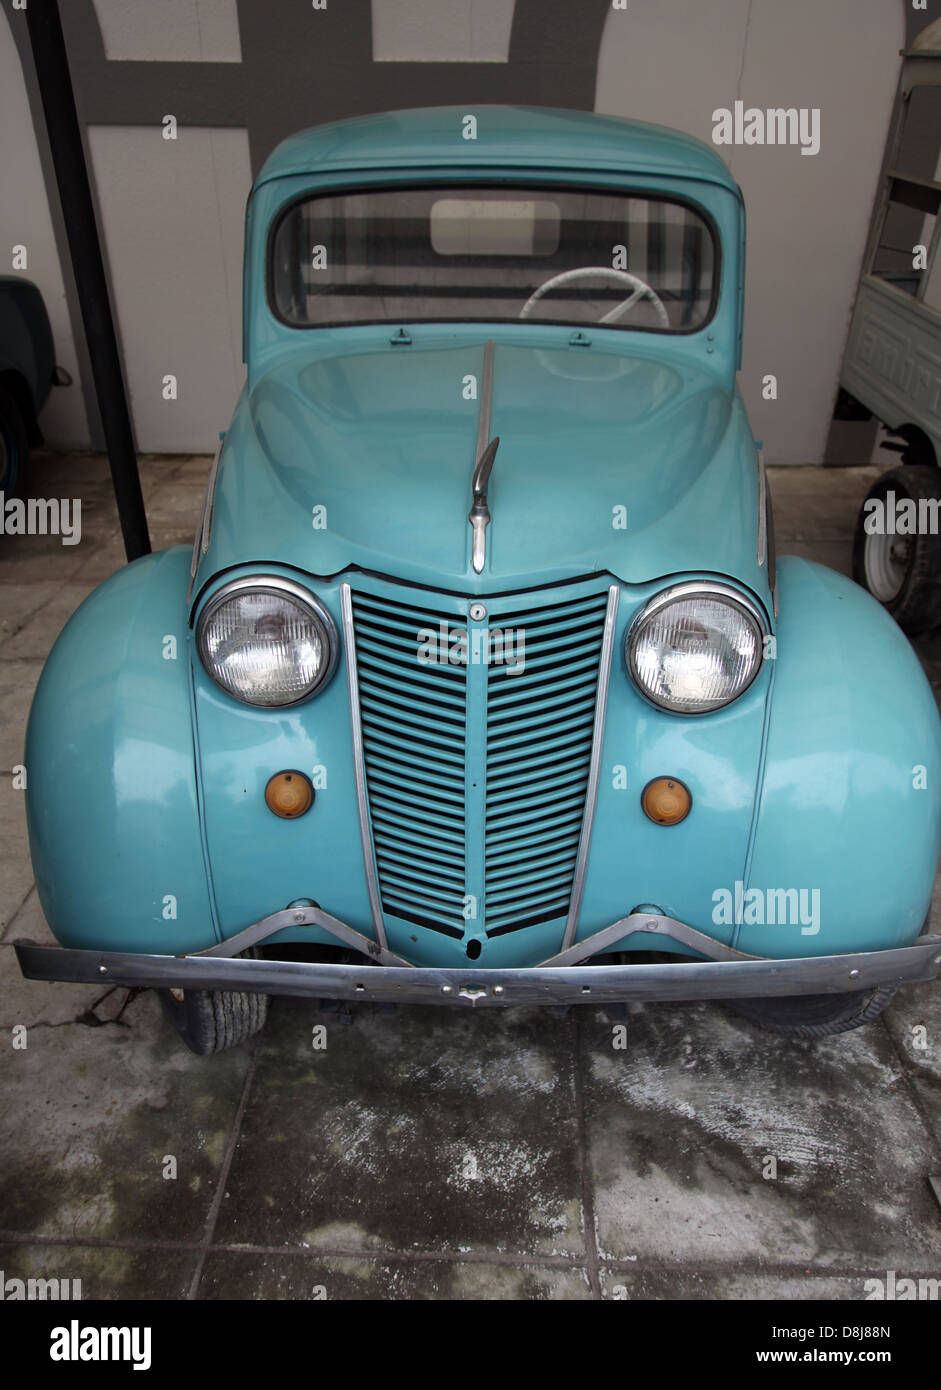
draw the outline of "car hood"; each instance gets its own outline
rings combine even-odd
[[[489,486],[486,566],[478,576],[472,568],[469,514],[484,374],[484,343],[446,340],[432,344],[297,357],[272,369],[242,396],[223,449],[213,506],[211,540],[196,585],[235,565],[278,562],[324,577],[354,566],[432,587],[479,593],[519,588],[602,572],[636,583],[675,573],[703,571],[726,574],[756,588],[764,578],[756,563],[757,485],[753,443],[738,395],[678,352],[675,366],[652,354],[497,343],[494,352],[489,436],[501,437]]]

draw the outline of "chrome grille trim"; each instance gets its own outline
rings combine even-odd
[[[356,650],[352,617],[351,590],[349,583],[343,582],[340,589],[341,609],[350,709],[356,795],[367,888],[377,943],[385,950],[387,943],[377,883],[366,787],[359,697]]]
[[[612,585],[609,589],[604,635],[598,677],[598,689],[595,713],[591,766],[575,875],[568,917],[563,938],[563,949],[570,947],[574,941],[582,899],[598,787],[609,681],[612,659],[619,593],[618,586]]]
[[[344,634],[357,679],[350,692],[358,710],[357,787],[367,867],[374,866],[374,912],[465,940],[497,937],[538,924],[558,923],[559,940],[578,921],[599,772],[618,590],[600,577],[570,586],[493,598],[471,619],[474,601],[417,589],[344,585]],[[431,665],[418,659],[420,630],[437,631],[463,629],[468,649],[476,651],[475,633],[493,634],[497,655],[453,664],[433,642]]]

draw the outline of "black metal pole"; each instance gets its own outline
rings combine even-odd
[[[57,0],[30,0],[27,10],[28,29],[67,234],[73,268],[127,558],[132,560],[151,551],[131,424],[117,342]]]

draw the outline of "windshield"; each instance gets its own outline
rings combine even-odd
[[[582,326],[600,323],[615,329],[689,333],[703,326],[713,314],[718,257],[711,225],[691,205],[644,195],[580,189],[463,185],[366,190],[309,197],[290,206],[279,220],[271,244],[268,299],[278,317],[296,327],[321,327],[373,322],[535,320]]]

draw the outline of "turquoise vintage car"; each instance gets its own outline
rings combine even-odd
[[[671,130],[594,115],[516,107],[398,112],[335,123],[287,139],[261,169],[246,214],[244,305],[245,388],[214,463],[195,546],[145,557],[113,576],[83,603],[56,643],[36,691],[27,738],[29,832],[40,899],[61,948],[16,944],[26,976],[157,987],[188,1044],[203,1053],[239,1042],[263,1025],[269,995],[475,1007],[717,998],[792,1036],[842,1031],[876,1016],[899,984],[937,975],[941,942],[924,930],[938,857],[941,742],[934,698],[909,643],[876,601],[844,577],[799,558],[775,561],[770,495],[736,384],[742,341],[745,222],[740,191],[713,150]]]

